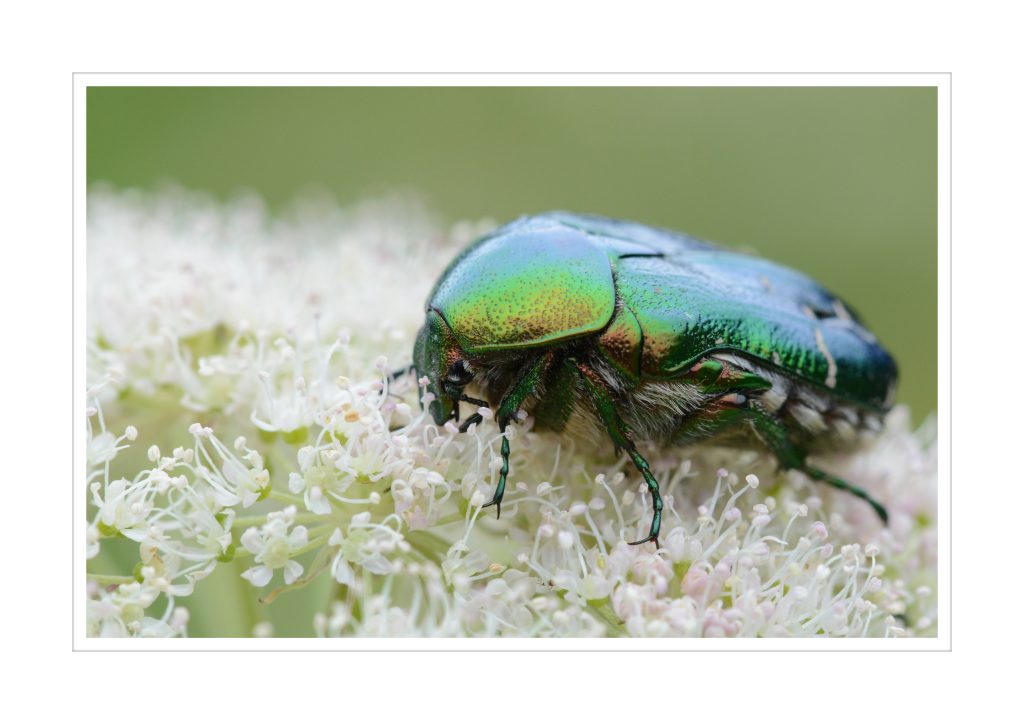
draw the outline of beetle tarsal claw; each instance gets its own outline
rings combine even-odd
[[[500,519],[501,507],[501,499],[495,498],[489,502],[483,505],[482,508],[488,508],[486,507],[496,506],[496,519]]]
[[[862,488],[852,485],[837,477],[813,467],[805,466],[801,468],[797,468],[813,479],[849,493],[867,502],[885,526],[889,524],[889,516],[885,507]]]

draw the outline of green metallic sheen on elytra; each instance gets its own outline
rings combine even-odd
[[[889,406],[897,375],[894,361],[843,302],[801,273],[756,257],[729,251],[675,232],[598,217],[553,212],[512,222],[466,248],[448,267],[428,297],[426,321],[417,338],[412,368],[425,377],[431,415],[438,424],[459,420],[459,403],[490,406],[503,433],[529,399],[539,426],[558,431],[565,429],[579,402],[589,403],[616,447],[627,452],[649,487],[654,513],[647,537],[635,542],[659,541],[662,505],[658,484],[631,436],[631,427],[652,440],[686,445],[732,430],[751,429],[784,466],[865,499],[886,522],[886,509],[863,490],[807,464],[811,429],[800,416],[801,394],[789,409],[789,386],[776,379],[779,374],[822,389],[820,427],[835,408],[844,422],[851,413],[837,402],[883,411]],[[502,435],[500,471],[491,504],[500,507],[509,471],[509,440]],[[470,397],[463,390],[476,381],[488,400]],[[470,415],[458,430],[465,431],[483,419],[481,411]],[[683,414],[658,394],[683,405]],[[680,383],[648,387],[651,382]]]
[[[616,289],[622,300],[621,314],[628,310],[638,320],[643,340],[640,365],[630,370],[622,362],[634,352],[623,350],[618,318],[612,325],[613,354],[605,354],[622,371],[630,372],[636,381],[677,379],[686,375],[691,365],[713,351],[734,351],[754,357],[766,365],[828,389],[837,396],[872,407],[884,409],[896,371],[892,359],[842,302],[805,275],[757,257],[729,251],[678,233],[627,222],[557,212],[549,216],[601,238],[602,245],[627,243],[616,260]]]
[[[618,256],[646,256],[664,254],[674,254],[686,250],[716,250],[717,246],[679,232],[647,226],[636,222],[558,211],[554,211],[535,217],[529,217],[514,223],[523,224],[535,219],[554,221],[569,227],[583,231],[591,235],[592,242],[612,251]]]
[[[696,361],[714,351],[737,351],[789,374],[829,389],[836,396],[874,407],[883,408],[896,372],[892,359],[842,303],[808,277],[768,261],[726,250],[688,250],[664,257],[638,257],[618,259],[616,285],[624,305],[633,312],[644,332],[640,380],[671,379],[685,375]]]
[[[643,331],[635,316],[627,306],[621,306],[618,312],[598,341],[598,346],[604,357],[614,365],[620,372],[628,377],[635,378],[640,367],[643,336]]]
[[[716,383],[724,368],[724,364],[714,359],[710,359],[703,362],[691,369],[691,376],[695,382],[705,388]]]
[[[682,234],[628,222],[559,211],[514,221],[471,245],[451,263],[429,296],[427,304],[445,319],[466,354],[529,349],[603,332],[598,343],[605,357],[634,382],[676,379],[687,376],[692,365],[716,350],[737,352],[826,389],[838,397],[876,409],[885,409],[896,372],[894,361],[842,302],[804,274],[757,257],[727,250]]]
[[[451,264],[431,294],[428,307],[436,310],[448,323],[465,352],[475,354],[497,350],[530,348],[596,333],[608,324],[615,309],[615,287],[608,253],[583,233],[555,222],[518,229],[514,228],[480,240]]]

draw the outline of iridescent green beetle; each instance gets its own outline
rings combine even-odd
[[[821,447],[852,441],[863,430],[875,427],[892,402],[897,375],[894,360],[842,302],[806,276],[766,260],[727,250],[677,233],[599,217],[555,212],[519,219],[474,242],[452,261],[427,298],[425,323],[417,337],[411,369],[427,378],[425,397],[435,422],[458,421],[460,401],[492,408],[502,432],[522,409],[534,416],[538,427],[559,431],[582,424],[596,425],[634,462],[651,492],[654,512],[648,536],[634,544],[658,540],[663,509],[658,484],[634,443],[638,439],[679,446],[711,438],[759,439],[782,465],[863,498],[885,522],[887,511],[862,490],[807,464],[806,455]],[[491,504],[500,507],[508,474],[509,440],[502,437],[502,467]],[[476,412],[459,427],[464,431],[482,419]],[[464,394],[472,382],[486,401]]]

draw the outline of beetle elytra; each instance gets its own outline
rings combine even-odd
[[[653,516],[648,535],[635,543],[658,542],[663,509],[658,484],[635,442],[684,445],[712,438],[758,439],[783,466],[865,499],[885,522],[886,510],[863,490],[808,464],[807,455],[822,447],[850,442],[863,430],[879,426],[880,416],[891,406],[897,374],[893,359],[844,303],[803,274],[763,259],[721,248],[677,233],[600,217],[554,212],[519,219],[474,242],[452,261],[427,298],[425,322],[417,337],[411,369],[426,377],[430,413],[437,424],[460,419],[460,402],[492,408],[502,433],[522,409],[534,416],[538,427],[560,432],[582,425],[596,426],[630,457],[652,494]],[[502,466],[490,504],[500,509],[509,469],[509,439],[502,435]],[[482,418],[476,412],[459,427],[463,432]],[[485,400],[465,394],[472,383]]]

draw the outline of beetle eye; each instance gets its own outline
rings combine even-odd
[[[472,379],[473,375],[465,361],[460,359],[453,363],[449,368],[447,376],[449,381],[456,384],[464,385],[469,383]]]

